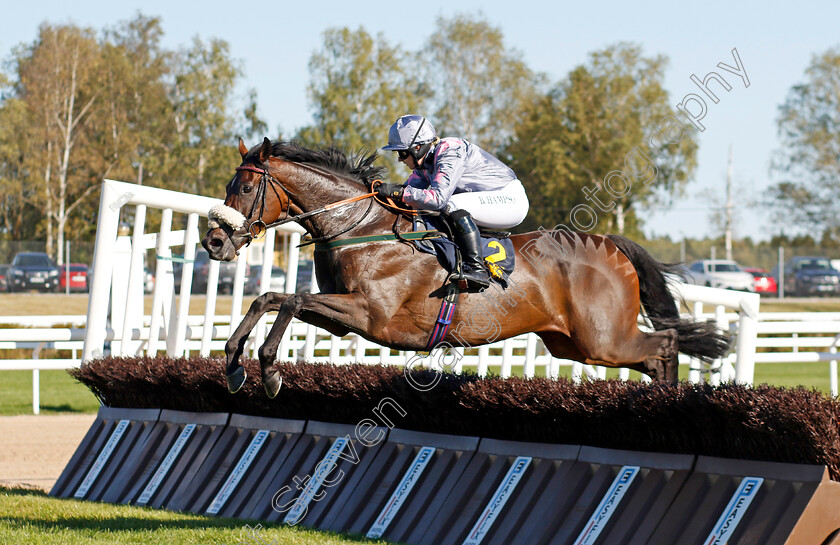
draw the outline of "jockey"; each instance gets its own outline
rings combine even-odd
[[[420,115],[406,115],[399,118],[390,128],[388,145],[381,149],[397,151],[399,161],[414,170],[403,185],[383,183],[377,187],[378,194],[404,203],[413,208],[440,211],[453,228],[455,241],[462,253],[462,274],[470,288],[489,287],[489,276],[483,264],[478,226],[494,229],[507,229],[520,224],[528,213],[529,203],[524,188],[512,170],[496,158],[473,143],[457,138],[438,138],[433,125]]]

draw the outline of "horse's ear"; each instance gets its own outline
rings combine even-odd
[[[239,143],[238,148],[241,155],[243,159],[247,153],[248,149],[244,143],[243,139],[239,137]]]
[[[271,144],[270,140],[266,137],[264,137],[264,141],[260,150],[260,162],[265,163],[271,155]]]

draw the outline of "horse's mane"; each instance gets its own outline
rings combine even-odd
[[[334,146],[315,149],[311,149],[304,147],[296,141],[289,142],[278,142],[272,143],[271,156],[280,158],[292,162],[317,166],[335,174],[341,175],[368,184],[373,180],[383,178],[387,173],[387,168],[380,166],[372,166],[379,154],[362,149],[357,155],[349,157],[342,151]],[[257,145],[248,152],[244,160],[258,160],[260,145]]]

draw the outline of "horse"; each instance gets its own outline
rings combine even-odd
[[[405,211],[379,200],[371,187],[386,170],[373,164],[378,154],[364,152],[350,159],[336,147],[309,149],[295,142],[272,142],[268,139],[250,149],[239,139],[241,162],[227,186],[224,203],[211,210],[209,228],[201,243],[213,260],[232,261],[243,246],[262,236],[268,227],[294,221],[303,227],[316,245],[314,263],[320,293],[266,293],[257,297],[225,345],[226,377],[231,394],[239,390],[247,379],[240,360],[248,335],[264,313],[276,310],[277,317],[258,353],[264,390],[271,399],[278,394],[283,380],[274,364],[282,335],[294,317],[341,337],[352,331],[365,339],[396,350],[426,351],[445,296],[451,293],[451,276],[430,253],[421,253],[407,237],[412,222]],[[629,367],[660,381],[678,381],[678,352],[709,362],[727,354],[729,338],[711,322],[680,317],[676,300],[667,287],[667,273],[677,273],[677,266],[656,261],[642,246],[622,236],[581,233],[562,228],[541,230],[510,236],[516,255],[516,268],[505,278],[508,286],[460,293],[451,324],[439,345],[451,347],[472,347],[530,332],[537,334],[553,357],[610,367]],[[642,310],[653,330],[642,331],[637,323]]]

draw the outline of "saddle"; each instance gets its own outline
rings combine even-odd
[[[454,272],[460,263],[459,251],[451,236],[450,229],[444,220],[438,216],[420,216],[413,219],[413,231],[434,230],[440,232],[442,236],[430,239],[412,241],[420,251],[436,256],[441,266],[450,272]],[[509,232],[480,230],[482,256],[491,278],[503,287],[507,287],[507,277],[513,272],[515,265],[515,253]]]

